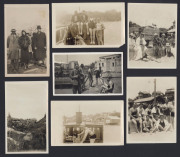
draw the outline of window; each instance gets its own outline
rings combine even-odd
[[[104,67],[104,63],[102,63],[102,67]]]
[[[112,64],[112,67],[116,66],[115,65],[114,61]]]

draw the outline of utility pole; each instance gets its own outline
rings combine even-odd
[[[154,79],[154,104],[156,104],[156,79]]]

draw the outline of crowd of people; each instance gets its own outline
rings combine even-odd
[[[87,11],[83,11],[78,13],[78,11],[75,11],[73,17],[72,15],[71,23],[68,28],[68,31],[66,39],[66,44],[69,45],[84,45],[88,44],[93,45],[104,45],[103,34],[105,28],[103,24],[102,22],[101,24],[100,18],[89,18],[86,12]],[[86,42],[89,41],[90,39],[90,42]]]
[[[157,131],[159,132],[164,131],[172,131],[174,128],[174,124],[175,110],[174,101],[168,101],[168,99],[166,99],[166,101],[164,104],[159,102],[160,103],[155,103],[155,102],[152,104],[142,103],[138,104],[136,103],[132,103],[129,108],[129,125],[128,123],[129,129],[129,133],[131,133],[131,129],[130,124],[132,127],[132,123],[133,124],[137,133],[142,132],[149,133],[153,133]]]
[[[152,59],[157,59],[165,56],[170,57],[174,56],[173,48],[175,47],[175,37],[173,33],[169,34],[170,35],[163,33],[162,32],[161,37],[156,33],[154,34],[151,41],[146,41],[145,39],[145,35],[143,32],[139,32],[139,36],[137,33],[133,32],[134,33],[130,33],[129,38],[129,51],[131,51],[135,53],[131,56],[130,60],[142,60],[145,58]],[[152,52],[151,56],[147,49],[152,49],[153,53]],[[153,55],[153,58],[152,57]]]
[[[32,33],[32,34],[27,32],[24,30],[21,31],[21,36],[20,36],[17,34],[15,29],[12,29],[10,34],[7,39],[7,52],[8,58],[10,61],[10,67],[12,71],[12,72],[16,72],[19,73],[20,66],[21,67],[25,68],[23,69],[28,69],[29,67],[30,60],[33,60],[33,63],[36,65],[47,68],[46,67],[46,35],[45,33],[41,31],[41,25],[37,26],[37,32]]]
[[[70,78],[72,79],[72,86],[73,94],[81,94],[82,92],[85,88],[85,84],[88,79],[89,81],[89,88],[90,88],[94,87],[93,82],[94,82],[93,78],[94,74],[96,78],[96,85],[97,87],[100,81],[101,85],[100,93],[113,93],[114,84],[111,79],[111,77],[108,77],[106,82],[102,77],[102,71],[100,66],[99,69],[95,69],[91,66],[89,67],[87,77],[85,73],[84,75],[83,68],[76,64],[74,69],[72,70],[70,74]]]

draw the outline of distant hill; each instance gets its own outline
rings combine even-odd
[[[102,20],[100,21],[107,22],[120,21],[121,19],[121,12],[119,12],[115,10],[108,10],[110,11],[102,12],[97,11],[93,12],[87,12],[88,17],[91,18],[99,18]],[[58,26],[65,26],[70,24],[71,22],[72,14],[64,13],[62,16],[62,13],[57,13],[56,18],[57,27]]]

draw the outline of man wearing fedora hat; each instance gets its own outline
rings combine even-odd
[[[19,47],[18,40],[19,38],[17,34],[16,35],[16,31],[17,30],[13,29],[12,28],[11,33],[8,37],[7,40],[7,49],[8,57],[11,61],[11,67],[14,72],[14,69],[17,73],[19,69]]]
[[[35,48],[34,46],[35,52],[35,58],[38,64],[39,65],[47,67],[46,66],[45,60],[46,58],[46,35],[45,33],[41,31],[41,27],[39,24],[37,27],[37,32],[35,40],[35,45],[34,43]]]

